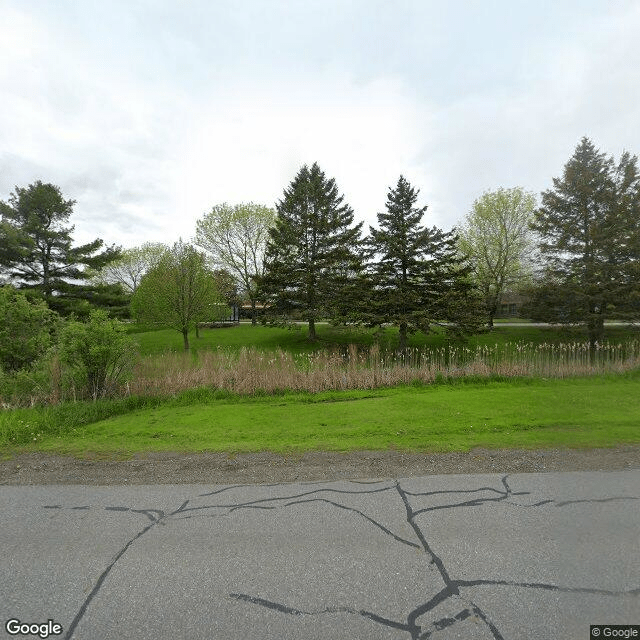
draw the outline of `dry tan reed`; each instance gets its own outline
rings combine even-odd
[[[194,388],[207,387],[245,394],[275,392],[285,390],[316,392],[331,390],[366,389],[404,384],[433,382],[437,377],[454,378],[466,376],[536,377],[557,378],[624,372],[640,368],[640,341],[600,345],[591,353],[587,343],[541,344],[518,343],[488,347],[453,347],[431,350],[410,349],[403,354],[381,351],[376,345],[365,351],[352,344],[341,353],[337,350],[296,356],[280,350],[274,352],[245,348],[239,351],[223,350],[198,352],[197,356],[173,353],[145,357],[139,363],[126,392],[138,395],[167,395]]]
[[[147,356],[138,360],[132,379],[111,395],[121,397],[129,395],[152,396],[174,395],[186,390],[205,387],[244,394],[271,393],[288,390],[314,392],[334,390],[367,389],[413,383],[428,384],[439,378],[487,377],[496,376],[507,378],[522,377],[560,378],[625,372],[640,368],[640,341],[634,340],[615,344],[607,343],[596,347],[595,352],[590,351],[588,343],[511,343],[477,347],[453,346],[436,349],[409,349],[403,353],[383,351],[376,345],[368,349],[353,345],[337,350],[295,355],[281,350],[263,351],[255,349],[201,351],[196,354],[174,353]],[[0,397],[0,406],[6,407],[51,404],[77,399],[76,389],[65,382],[59,359],[50,362],[50,375],[27,394]]]

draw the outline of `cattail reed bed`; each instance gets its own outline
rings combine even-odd
[[[640,368],[640,340],[616,343],[603,343],[591,351],[587,342],[574,342],[559,344],[513,343],[479,347],[449,346],[438,349],[409,349],[402,353],[382,350],[377,346],[363,348],[356,345],[310,354],[295,355],[281,350],[261,351],[254,348],[243,348],[239,351],[227,350],[201,351],[196,355],[172,353],[145,357],[138,363],[133,377],[122,393],[145,396],[172,395],[188,389],[206,387],[244,394],[274,393],[286,390],[313,392],[334,390],[367,389],[404,384],[429,384],[436,380],[468,377],[483,378],[497,377],[504,378],[531,377],[560,378],[626,372]]]

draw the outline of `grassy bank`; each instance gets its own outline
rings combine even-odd
[[[36,439],[18,448],[5,442],[4,451],[46,451],[79,455],[88,454],[129,455],[137,452],[166,450],[243,452],[250,451],[299,452],[310,450],[402,449],[432,451],[467,450],[477,446],[497,448],[526,447],[601,447],[640,442],[640,374],[621,375],[548,381],[543,379],[471,382],[361,391],[333,392],[252,397],[201,391],[170,400],[152,399],[136,408],[133,398],[129,407],[94,403],[94,418],[111,409],[113,417],[84,424],[60,421],[64,416],[49,413],[46,429],[37,409],[23,410],[19,419],[29,426]],[[7,412],[0,414],[0,438],[12,434]]]

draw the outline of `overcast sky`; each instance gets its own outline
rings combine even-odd
[[[421,190],[419,204],[429,206],[424,222],[447,230],[461,222],[478,195],[499,187],[521,186],[538,194],[551,186],[583,135],[617,159],[623,150],[640,153],[640,1],[543,0],[466,1],[388,0],[202,0],[165,2],[158,0],[0,0],[0,199],[6,200],[14,188],[40,180],[60,185],[66,198],[77,200],[73,217],[78,243],[98,238],[130,248],[146,240],[168,242],[195,235],[195,222],[214,204],[252,201],[273,206],[302,164],[317,161],[328,177],[334,177],[357,219],[373,225],[400,173]]]

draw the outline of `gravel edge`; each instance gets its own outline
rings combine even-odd
[[[125,460],[114,459],[80,458],[39,453],[19,454],[0,461],[0,485],[52,485],[57,484],[112,485],[183,484],[253,484],[350,479],[356,480],[409,477],[442,474],[516,473],[572,471],[613,471],[640,468],[640,445],[625,445],[611,448],[593,449],[504,449],[500,450],[474,449],[468,452],[436,453],[419,453],[396,451],[358,451],[345,453],[317,451],[296,455],[282,455],[268,452],[233,455],[222,453],[185,454],[174,452],[150,453]]]

